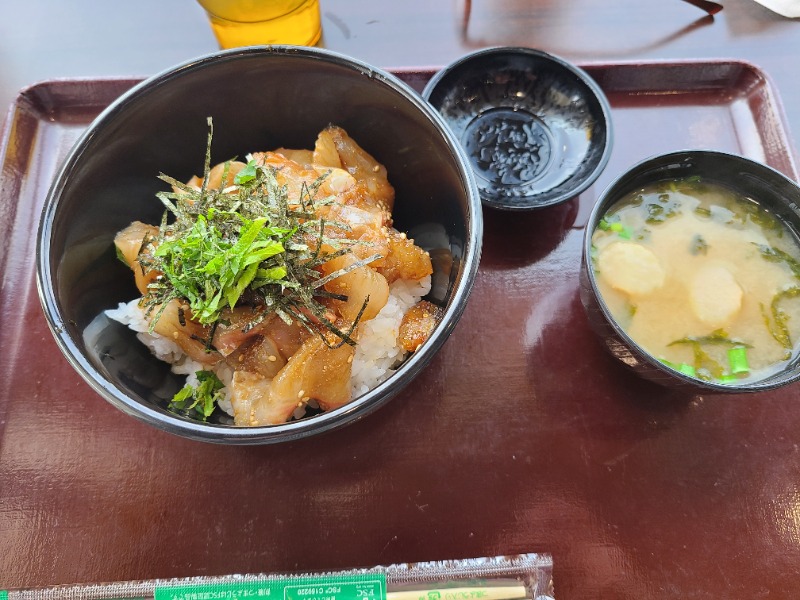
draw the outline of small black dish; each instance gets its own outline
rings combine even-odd
[[[565,60],[539,50],[517,47],[501,47],[481,50],[464,56],[437,73],[423,89],[423,97],[438,110],[463,146],[473,166],[482,200],[485,205],[510,210],[525,210],[553,205],[577,196],[594,182],[607,164],[611,152],[612,132],[610,110],[607,100],[599,87],[584,71]]]
[[[746,380],[736,383],[726,383],[697,379],[669,367],[650,354],[628,335],[603,300],[592,264],[592,237],[602,218],[613,205],[629,193],[659,181],[697,177],[720,184],[746,197],[755,199],[785,224],[796,238],[800,238],[800,186],[780,172],[759,162],[733,154],[709,150],[685,150],[651,157],[633,166],[614,181],[602,193],[591,213],[585,230],[580,277],[580,296],[588,317],[590,326],[603,342],[610,353],[641,377],[669,388],[698,393],[720,393],[729,394],[764,391],[788,385],[800,379],[800,355],[796,353],[782,369],[763,379]]]

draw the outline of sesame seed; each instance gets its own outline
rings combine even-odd
[[[305,391],[304,390],[300,390],[297,395],[298,399],[302,399],[305,393]]]
[[[277,357],[274,355],[271,355],[267,357],[270,362],[274,362],[277,361]]]

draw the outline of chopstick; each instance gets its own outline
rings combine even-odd
[[[708,0],[683,0],[686,2],[705,11],[710,15],[715,15],[723,9],[723,6],[715,2]]]

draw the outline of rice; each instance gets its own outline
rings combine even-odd
[[[405,352],[397,341],[400,326],[404,313],[430,291],[431,280],[429,276],[419,280],[398,280],[390,285],[388,302],[374,318],[363,323],[353,359],[351,377],[352,397],[356,398],[372,389],[391,375],[405,356]],[[173,373],[187,376],[186,382],[194,387],[198,384],[196,372],[209,368],[188,357],[175,342],[156,333],[147,332],[149,327],[144,311],[139,305],[139,298],[126,303],[120,303],[117,308],[104,311],[107,316],[135,331],[139,340],[146,345],[157,358],[170,364]],[[229,394],[229,386],[234,372],[223,361],[212,368],[225,387],[225,397],[217,404],[228,414],[233,415]],[[299,418],[303,414],[294,414]]]

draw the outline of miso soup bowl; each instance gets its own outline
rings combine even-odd
[[[233,444],[260,444],[287,441],[334,429],[362,418],[396,396],[419,373],[443,345],[463,311],[476,274],[482,238],[481,201],[467,159],[436,111],[408,86],[389,73],[348,57],[322,49],[275,46],[229,50],[201,57],[145,80],[114,102],[88,128],[68,155],[48,194],[41,219],[38,238],[37,276],[42,306],[56,340],[65,357],[98,394],[123,412],[168,432],[203,441]],[[312,148],[318,132],[330,124],[338,125],[385,166],[396,191],[394,226],[412,235],[425,248],[453,258],[436,269],[429,299],[443,308],[444,316],[425,344],[382,384],[338,409],[275,426],[235,427],[227,416],[215,414],[205,423],[166,410],[171,397],[184,385],[184,378],[174,375],[167,364],[154,358],[131,330],[103,316],[105,310],[138,297],[130,270],[115,258],[114,234],[135,220],[158,224],[164,211],[154,194],[166,186],[156,178],[160,171],[183,181],[202,171],[208,132],[207,117],[213,117],[212,163],[276,147]]]
[[[629,193],[661,180],[698,176],[704,180],[718,183],[743,195],[754,199],[781,219],[796,237],[800,229],[800,186],[776,170],[758,162],[734,154],[705,150],[687,150],[652,157],[637,164],[613,181],[601,195],[592,211],[585,231],[580,278],[580,297],[587,314],[590,325],[610,353],[641,377],[668,387],[703,393],[735,393],[764,391],[787,385],[800,379],[800,357],[795,355],[782,370],[764,379],[730,384],[699,380],[669,368],[646,351],[628,335],[612,315],[600,292],[591,261],[592,235],[607,210]]]

